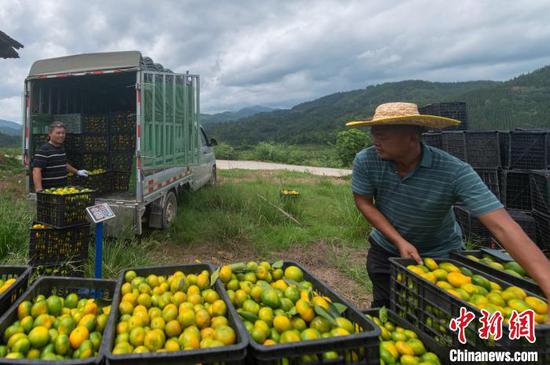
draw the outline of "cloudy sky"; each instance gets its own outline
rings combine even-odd
[[[334,92],[363,88],[370,84],[407,79],[422,79],[434,81],[458,81],[484,79],[501,80],[550,64],[550,1],[506,1],[498,0],[432,1],[423,0],[301,1],[266,0],[216,1],[109,0],[104,1],[54,0],[0,0],[0,29],[24,45],[17,60],[0,60],[0,119],[20,121],[22,84],[32,62],[38,59],[81,53],[122,50],[137,50],[176,72],[190,71],[201,75],[201,109],[210,113],[256,105],[284,108]]]

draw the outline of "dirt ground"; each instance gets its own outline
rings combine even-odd
[[[365,309],[369,307],[372,300],[372,295],[366,293],[365,288],[341,272],[332,262],[330,257],[338,253],[338,248],[320,242],[306,246],[295,246],[283,252],[274,252],[271,258],[283,257],[287,260],[297,262],[341,296],[360,309]],[[172,264],[184,262],[208,262],[215,265],[254,260],[270,259],[258,255],[250,245],[236,245],[212,250],[211,246],[203,244],[184,246],[172,243],[168,243],[155,253],[155,257],[161,264]],[[346,254],[362,266],[366,261],[366,250],[357,250],[351,256]]]

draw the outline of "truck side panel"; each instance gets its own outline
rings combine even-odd
[[[139,154],[141,163],[143,201],[149,200],[147,196],[154,193],[156,189],[151,190],[151,185],[158,186],[167,186],[177,180],[187,179],[190,172],[187,166],[197,163],[199,155],[198,90],[199,76],[145,71],[142,74],[140,86],[141,92],[141,106],[139,122],[141,133]]]

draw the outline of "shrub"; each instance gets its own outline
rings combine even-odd
[[[370,135],[360,130],[356,129],[350,129],[338,133],[337,137],[336,148],[338,158],[344,166],[351,166],[351,165],[356,154],[361,150],[367,146],[371,144]]]
[[[234,148],[228,144],[224,143],[219,143],[215,148],[215,154],[217,159],[232,160],[236,159],[237,155],[237,154]]]

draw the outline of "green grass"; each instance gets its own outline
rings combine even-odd
[[[209,244],[214,251],[218,247],[237,246],[241,244],[251,245],[259,255],[268,258],[280,258],[273,256],[295,245],[303,246],[306,251],[309,244],[321,242],[338,251],[340,255],[333,255],[333,264],[350,277],[370,289],[370,284],[364,264],[350,265],[349,256],[353,250],[364,250],[368,248],[367,238],[370,228],[368,224],[356,209],[348,183],[340,183],[335,179],[314,176],[300,173],[278,172],[264,176],[249,171],[239,170],[219,171],[224,183],[217,186],[205,188],[181,197],[182,208],[170,233],[171,241],[184,247],[193,244]],[[301,196],[294,202],[285,202],[278,193],[283,188],[297,189]],[[292,220],[279,211],[277,207],[289,212],[299,223]]]
[[[28,263],[29,241],[29,232],[35,212],[31,208],[25,197],[14,199],[3,194],[0,197],[0,264],[11,265],[19,265]],[[103,278],[117,278],[122,268],[151,265],[155,263],[149,254],[160,244],[156,241],[145,239],[140,241],[136,240],[128,242],[121,240],[108,240],[104,243],[103,260]],[[88,262],[86,269],[87,276],[94,277],[95,247],[91,242]]]
[[[103,254],[102,277],[114,279],[118,278],[123,269],[128,268],[148,266],[154,265],[154,261],[149,254],[158,247],[159,243],[153,240],[140,240],[136,239],[128,242],[127,241],[110,239],[104,242],[103,249]],[[89,258],[87,268],[86,276],[91,277],[95,277],[95,244],[91,244],[89,248]]]
[[[342,167],[342,163],[338,158],[335,146],[327,144],[325,145],[292,145],[262,142],[252,146],[238,146],[234,147],[224,144],[221,145],[216,148],[216,155],[219,159],[264,161],[300,165],[324,167],[333,167],[337,168]]]
[[[28,249],[29,229],[32,218],[32,213],[26,200],[18,199],[13,199],[7,194],[0,194],[0,262],[8,264],[16,264],[25,262]]]

